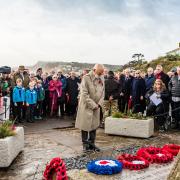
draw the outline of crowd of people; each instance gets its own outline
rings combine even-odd
[[[10,74],[6,73],[2,73],[0,81],[0,97],[6,96],[10,96],[10,113],[11,117],[15,120],[15,123],[22,123],[25,121],[32,123],[36,121],[34,120],[42,119],[46,117],[58,117],[63,118],[65,114],[74,118],[75,118],[76,111],[78,103],[78,98],[80,79],[73,71],[65,77],[60,69],[56,74],[55,70],[50,73],[43,73],[42,67],[37,69],[36,73],[29,73],[27,69],[23,66],[19,66],[18,70],[11,73]]]
[[[165,122],[167,118],[170,118],[170,113],[172,116],[172,121],[174,128],[180,128],[180,67],[174,68],[167,74],[163,72],[163,68],[161,65],[157,65],[155,71],[153,68],[149,67],[146,74],[138,70],[132,71],[129,69],[125,69],[121,75],[117,78],[112,71],[109,71],[107,76],[105,78],[105,108],[104,106],[105,112],[105,116],[108,116],[114,112],[118,110],[123,113],[127,113],[128,110],[130,110],[134,113],[140,113],[146,116],[153,116],[156,120],[158,126],[161,131],[165,130]],[[155,95],[159,103],[157,104],[153,100],[152,95]]]
[[[169,110],[171,110],[174,126],[176,128],[180,128],[180,67],[174,68],[169,72],[167,74],[163,72],[163,67],[157,64],[156,69],[150,67],[147,69],[147,73],[142,72],[139,70],[133,70],[128,68],[119,73],[114,72],[110,70],[105,69],[102,76],[105,87],[104,101],[103,104],[102,111],[105,117],[112,115],[112,113],[119,111],[126,114],[129,109],[134,113],[141,113],[147,116],[154,116],[159,126],[159,130],[164,130],[164,125],[165,119],[167,119],[169,115]],[[84,70],[82,75],[77,76],[75,72],[71,72],[68,74],[64,75],[60,69],[58,72],[52,71],[50,73],[44,72],[42,68],[37,69],[36,73],[29,73],[27,69],[23,66],[19,66],[18,70],[10,73],[11,74],[2,73],[0,80],[0,96],[9,96],[11,100],[10,113],[16,123],[22,123],[26,120],[30,123],[34,123],[37,119],[41,119],[48,116],[52,117],[56,116],[62,118],[66,115],[71,116],[75,119],[78,105],[78,97],[81,86],[81,82],[84,76],[89,73],[89,70]],[[160,103],[156,104],[152,101],[152,95],[155,94]]]

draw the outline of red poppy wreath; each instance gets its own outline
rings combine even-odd
[[[174,156],[177,156],[178,152],[179,154],[180,149],[180,145],[172,144],[167,144],[163,146],[163,150],[164,150],[170,153]]]
[[[149,162],[145,159],[143,157],[131,155],[132,154],[123,154],[117,157],[118,161],[122,163],[123,164],[123,168],[129,169],[132,170],[138,170],[143,169],[149,167]]]
[[[153,147],[149,147],[145,148],[140,148],[137,153],[137,155],[142,157],[147,160],[151,163],[167,163],[173,160],[173,155],[170,153],[166,151],[161,148]]]
[[[53,158],[49,164],[47,165],[45,170],[43,174],[44,178],[44,180],[68,180],[68,177],[67,177],[65,164],[63,160],[57,157],[58,158]]]

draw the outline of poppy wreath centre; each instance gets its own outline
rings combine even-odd
[[[53,158],[50,162],[50,163],[46,165],[46,168],[43,174],[44,178],[44,180],[53,180],[55,177],[55,180],[68,180],[67,174],[66,172],[66,168],[65,164],[63,160],[57,157],[58,158]]]
[[[166,151],[161,148],[153,147],[149,147],[145,148],[140,148],[137,153],[137,155],[142,157],[147,160],[151,163],[167,163],[173,160],[173,155],[170,153]]]
[[[123,168],[129,169],[132,170],[138,170],[146,168],[150,167],[149,166],[149,162],[147,160],[140,156],[137,156],[129,154],[123,154],[117,157],[118,161],[122,163],[123,164]]]
[[[172,144],[167,144],[163,146],[163,150],[164,150],[170,153],[174,156],[177,156],[178,152],[179,154],[180,149],[180,145]]]
[[[103,159],[101,160],[94,160],[87,164],[87,167],[88,171],[99,175],[109,175],[116,174],[122,171],[122,168],[123,164],[116,160],[109,160]]]

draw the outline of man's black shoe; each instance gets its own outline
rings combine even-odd
[[[30,123],[34,123],[34,121],[33,120],[29,120],[26,122]]]
[[[95,152],[100,152],[101,151],[100,148],[99,148],[94,144],[93,143],[89,144],[89,146],[90,150],[97,151]]]
[[[87,152],[91,150],[90,149],[89,144],[83,144],[83,152]]]

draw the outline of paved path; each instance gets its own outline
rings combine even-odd
[[[82,149],[80,135],[80,131],[73,128],[63,129],[61,128],[68,127],[72,127],[73,120],[67,119],[61,120],[63,119],[54,119],[42,120],[37,122],[33,124],[25,124],[25,146],[24,150],[16,159],[8,169],[0,170],[0,180],[42,180],[42,173],[45,167],[46,163],[50,161],[54,157],[58,156],[62,158],[75,156],[81,154],[82,154]],[[161,146],[167,143],[176,143],[180,144],[180,132],[173,132],[157,134],[153,137],[148,139],[130,138],[126,137],[105,135],[102,129],[99,129],[97,135],[97,145],[104,149],[115,147],[121,148],[124,147],[136,145],[140,146],[147,145],[154,145]],[[145,179],[149,180],[155,178],[158,180],[164,179],[170,171],[173,163],[163,166],[152,166],[145,171],[134,172],[126,170],[116,176],[108,177],[108,179],[117,179],[138,180]],[[72,170],[67,173],[71,178],[79,180],[79,177],[84,177],[84,180],[97,179],[104,180],[107,176],[96,176],[87,172],[86,170]],[[153,174],[155,170],[157,173],[157,175]],[[104,156],[108,156],[105,153]]]

